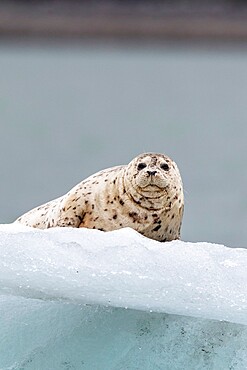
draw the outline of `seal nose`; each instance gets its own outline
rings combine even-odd
[[[147,171],[148,175],[151,176],[156,174],[158,172],[156,171]]]

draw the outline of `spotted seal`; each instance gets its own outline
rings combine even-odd
[[[130,227],[147,237],[159,241],[170,241],[179,238],[183,214],[184,202],[182,180],[176,163],[166,155],[153,153],[144,153],[133,159],[129,164],[110,168],[100,171],[84,180],[70,190],[67,194],[38,207],[26,213],[15,221],[24,225],[42,229],[59,226],[64,227],[88,228],[109,231],[126,227]]]

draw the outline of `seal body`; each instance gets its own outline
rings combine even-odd
[[[42,229],[59,226],[64,227],[83,227],[105,231],[110,231],[129,226],[148,238],[160,241],[170,241],[179,238],[183,214],[184,202],[182,180],[176,163],[163,154],[145,153],[133,159],[128,165],[118,166],[101,171],[91,176],[80,183],[63,196],[31,210],[14,221],[25,225]]]

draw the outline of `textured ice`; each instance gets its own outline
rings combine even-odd
[[[128,228],[106,234],[96,230],[61,228],[43,230],[30,229],[17,225],[0,225],[0,370],[67,370],[71,369],[94,370],[159,370],[189,369],[242,370],[247,368],[247,249],[233,249],[209,243],[187,243],[180,241],[161,243],[147,239]]]

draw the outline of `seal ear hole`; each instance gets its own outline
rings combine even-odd
[[[162,163],[160,166],[161,169],[167,171],[169,170],[169,165],[166,163]]]
[[[141,162],[142,163],[139,163],[137,167],[138,171],[142,170],[143,169],[147,166],[145,163]]]

